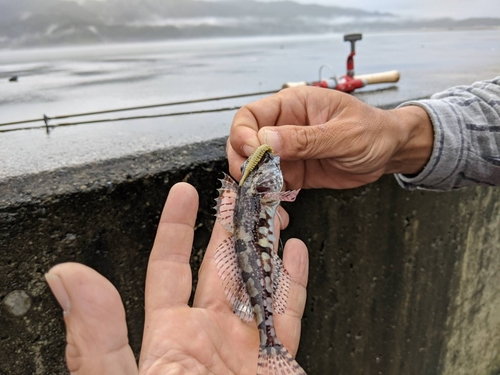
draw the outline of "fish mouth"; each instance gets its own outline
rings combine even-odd
[[[245,169],[243,172],[242,178],[240,179],[239,186],[242,186],[244,182],[249,175],[255,168],[262,159],[266,152],[271,152],[269,153],[273,154],[273,149],[267,144],[263,144],[257,148],[248,159],[248,161]]]

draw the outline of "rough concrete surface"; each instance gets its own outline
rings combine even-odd
[[[445,374],[496,375],[500,372],[500,317],[499,308],[500,252],[499,231],[500,225],[499,188],[480,188],[444,193],[404,191],[387,175],[375,184],[349,191],[302,191],[299,199],[292,205],[287,205],[292,221],[287,233],[305,240],[311,253],[309,294],[303,324],[304,334],[298,359],[311,374]]]
[[[496,188],[479,188],[443,193],[403,191],[390,175],[375,183],[358,189],[342,191],[322,190],[301,191],[296,202],[286,205],[292,220],[283,237],[297,237],[306,242],[310,251],[310,280],[298,361],[311,374],[355,375],[444,374],[498,375],[500,371],[500,190]],[[111,280],[121,293],[127,312],[131,344],[135,352],[139,352],[142,332],[144,281],[146,266],[160,213],[170,186],[179,181],[187,181],[196,187],[201,197],[192,260],[195,269],[199,266],[214,221],[212,206],[221,172],[227,170],[224,139],[95,164],[42,173],[0,183],[0,374],[65,374],[64,355],[65,340],[61,311],[42,278],[51,266],[64,261],[77,261],[91,266]]]

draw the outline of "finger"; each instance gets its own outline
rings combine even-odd
[[[342,113],[342,109],[350,102],[352,106],[359,105],[357,100],[343,93],[331,91],[326,91],[313,87],[301,87],[283,90],[274,95],[246,105],[237,112],[233,121],[229,138],[233,150],[239,155],[248,157],[259,145],[266,143],[270,145],[274,151],[286,160],[307,159],[330,156],[324,152],[329,151],[331,146],[329,143],[337,141],[332,136],[343,133],[335,127],[322,126],[338,114]],[[353,126],[357,124],[346,124]]]
[[[277,253],[279,249],[282,244],[280,237],[280,232],[288,226],[289,221],[289,217],[287,212],[280,206],[279,206],[276,212],[274,219],[274,235],[276,239],[275,243],[274,244],[274,251]]]
[[[307,161],[307,170],[306,167],[306,161],[287,161],[281,160],[280,165],[282,172],[284,180],[284,186],[285,190],[305,188],[309,188],[314,186],[310,186],[312,178],[305,179],[304,177],[307,171],[309,177],[310,176],[314,177],[314,175],[310,172],[310,168],[315,166],[321,162],[315,160],[311,160]],[[319,175],[324,185],[325,182],[324,173]]]
[[[170,191],[162,213],[155,240],[149,261],[146,279],[145,305],[146,309],[146,320],[152,310],[188,303],[192,287],[192,278],[189,260],[191,252],[194,234],[194,227],[198,206],[198,196],[195,188],[186,183],[180,183],[173,186]]]
[[[345,133],[343,133],[343,127],[334,127],[324,123],[319,125],[304,126],[298,125],[285,125],[277,127],[266,127],[259,130],[258,137],[261,143],[269,144],[272,148],[275,154],[278,154],[283,161],[288,161],[334,157],[337,153],[335,148],[337,144],[336,140],[341,136],[345,139]]]
[[[241,168],[246,159],[246,157],[239,154],[232,148],[229,137],[227,141],[226,151],[228,159],[229,165],[229,171],[232,177],[239,181],[242,175]]]
[[[229,138],[231,146],[236,153],[244,157],[250,156],[253,152],[256,149],[260,146],[260,142],[257,136],[257,133],[259,129],[259,124],[253,113],[249,110],[248,106],[245,106],[240,109],[236,113],[232,123]]]
[[[138,374],[137,367],[133,353],[128,343],[128,336],[124,308],[119,293],[109,281],[92,269],[83,265],[75,263],[65,263],[53,267],[46,275],[46,280],[64,311],[67,338],[66,359],[69,371],[76,375],[111,374]]]
[[[301,328],[301,321],[305,306],[307,293],[306,289],[308,277],[308,270],[309,264],[307,248],[303,242],[297,239],[290,239],[285,246],[283,260],[284,266],[290,275],[291,280],[286,310],[284,314],[275,314],[274,318],[278,337],[286,348],[294,355],[296,354],[300,340]]]
[[[354,157],[359,157],[359,152],[365,151],[370,145],[367,141],[367,135],[376,132],[379,127],[382,111],[367,105],[355,98],[341,92],[329,91],[325,93],[317,88],[310,87],[292,92],[301,100],[293,101],[291,96],[283,97],[282,111],[284,115],[279,118],[279,126],[271,126],[261,127],[258,131],[259,142],[269,144],[278,155],[285,161],[332,158],[343,157],[346,161]],[[295,117],[284,114],[298,112]]]
[[[277,221],[279,224],[278,230],[285,230],[289,223],[289,215],[285,209],[281,206],[279,206],[276,214],[277,218],[274,220]],[[279,233],[279,231],[276,232]]]
[[[220,223],[216,221],[213,229],[211,238],[201,265],[199,271],[198,278],[198,282],[194,299],[193,306],[204,308],[211,308],[219,311],[223,311],[232,313],[232,308],[227,300],[214,258],[217,248],[230,235],[224,229]]]
[[[281,104],[280,93],[246,105],[237,111],[232,123],[229,140],[233,150],[238,154],[244,157],[249,156],[262,144],[256,134],[261,127],[276,125],[281,114]]]

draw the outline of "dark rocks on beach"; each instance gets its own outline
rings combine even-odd
[[[9,82],[17,82],[18,80],[18,76],[13,76],[9,78]]]

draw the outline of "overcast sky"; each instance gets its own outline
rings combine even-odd
[[[500,17],[500,0],[349,0],[345,1],[337,0],[293,0],[302,3],[312,3],[326,5],[331,5],[357,8],[372,11],[391,12],[399,15],[431,18],[440,17],[465,18],[472,17]]]
[[[474,17],[489,17],[500,18],[500,0],[291,0],[293,1],[306,4],[316,4],[356,8],[371,11],[376,11],[393,13],[397,15],[424,18],[428,18],[449,17],[459,19]],[[71,0],[69,1],[83,2],[89,0]],[[281,1],[279,0],[257,0],[260,1]],[[230,1],[228,0],[210,0],[213,1]],[[93,1],[107,1],[105,0],[90,0]]]

